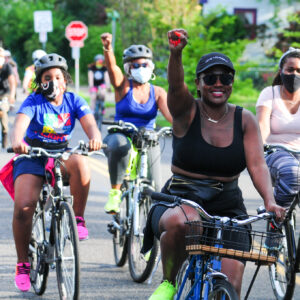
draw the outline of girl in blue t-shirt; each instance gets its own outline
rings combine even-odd
[[[27,153],[27,145],[52,149],[65,148],[70,138],[75,124],[75,120],[78,119],[89,140],[89,146],[92,151],[101,149],[101,135],[98,129],[94,118],[85,100],[71,92],[66,92],[66,85],[72,81],[68,72],[66,60],[58,54],[48,54],[39,59],[35,64],[36,77],[35,82],[37,87],[36,92],[27,97],[21,106],[16,117],[11,139],[13,149],[15,153]],[[30,287],[30,266],[28,258],[28,250],[31,232],[32,218],[44,179],[45,160],[41,158],[32,159],[25,158],[17,160],[14,164],[13,169],[15,200],[13,219],[13,230],[17,254],[17,263],[15,281],[17,287],[22,291],[28,291]],[[72,155],[68,160],[64,161],[63,175],[69,179],[71,193],[74,198],[73,207],[77,222],[79,240],[88,239],[88,231],[85,226],[84,213],[89,190],[90,172],[85,157],[78,155]]]

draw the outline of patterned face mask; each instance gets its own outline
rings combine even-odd
[[[45,83],[43,83],[41,84],[42,92],[42,94],[46,97],[48,101],[54,101],[56,97],[60,94],[60,89],[57,83],[53,81],[49,81]]]

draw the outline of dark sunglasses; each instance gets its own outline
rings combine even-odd
[[[140,63],[142,64],[136,63],[132,63],[131,65],[133,69],[136,69],[142,67],[146,68],[148,65],[147,61],[146,63]]]
[[[234,77],[232,75],[228,74],[208,74],[203,77],[203,79],[204,83],[209,86],[210,86],[214,85],[217,81],[218,78],[222,84],[225,85],[230,85],[233,81]]]

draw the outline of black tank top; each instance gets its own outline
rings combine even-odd
[[[196,106],[197,108],[195,116],[185,136],[181,138],[179,138],[173,135],[173,150],[172,165],[189,172],[211,176],[230,177],[237,175],[245,169],[246,165],[243,140],[242,119],[242,107],[236,106],[234,114],[234,134],[232,143],[226,147],[216,147],[206,142],[202,136],[201,129],[200,109],[197,102]]]

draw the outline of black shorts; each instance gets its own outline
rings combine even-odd
[[[241,216],[248,217],[241,191],[238,186],[229,189],[225,189],[216,195],[211,199],[200,199],[195,197],[197,187],[188,185],[184,185],[185,193],[184,198],[191,200],[193,200],[202,206],[208,213],[212,215],[225,216],[232,218],[233,217]],[[158,202],[153,208],[151,216],[151,229],[153,233],[156,238],[160,239],[159,223],[160,219],[168,207],[161,205]],[[176,189],[170,187],[170,178],[165,185],[162,190],[163,193],[175,195],[182,197],[182,187],[178,187],[179,192],[177,193]],[[251,239],[250,234],[248,239],[242,243],[242,248],[240,244],[238,247],[231,247],[237,250],[249,251],[251,244]],[[230,236],[230,240],[234,246],[234,244],[239,241],[240,237],[237,233],[237,235]],[[247,229],[251,229],[251,225],[246,225],[245,228]],[[239,260],[244,263],[244,260]]]

